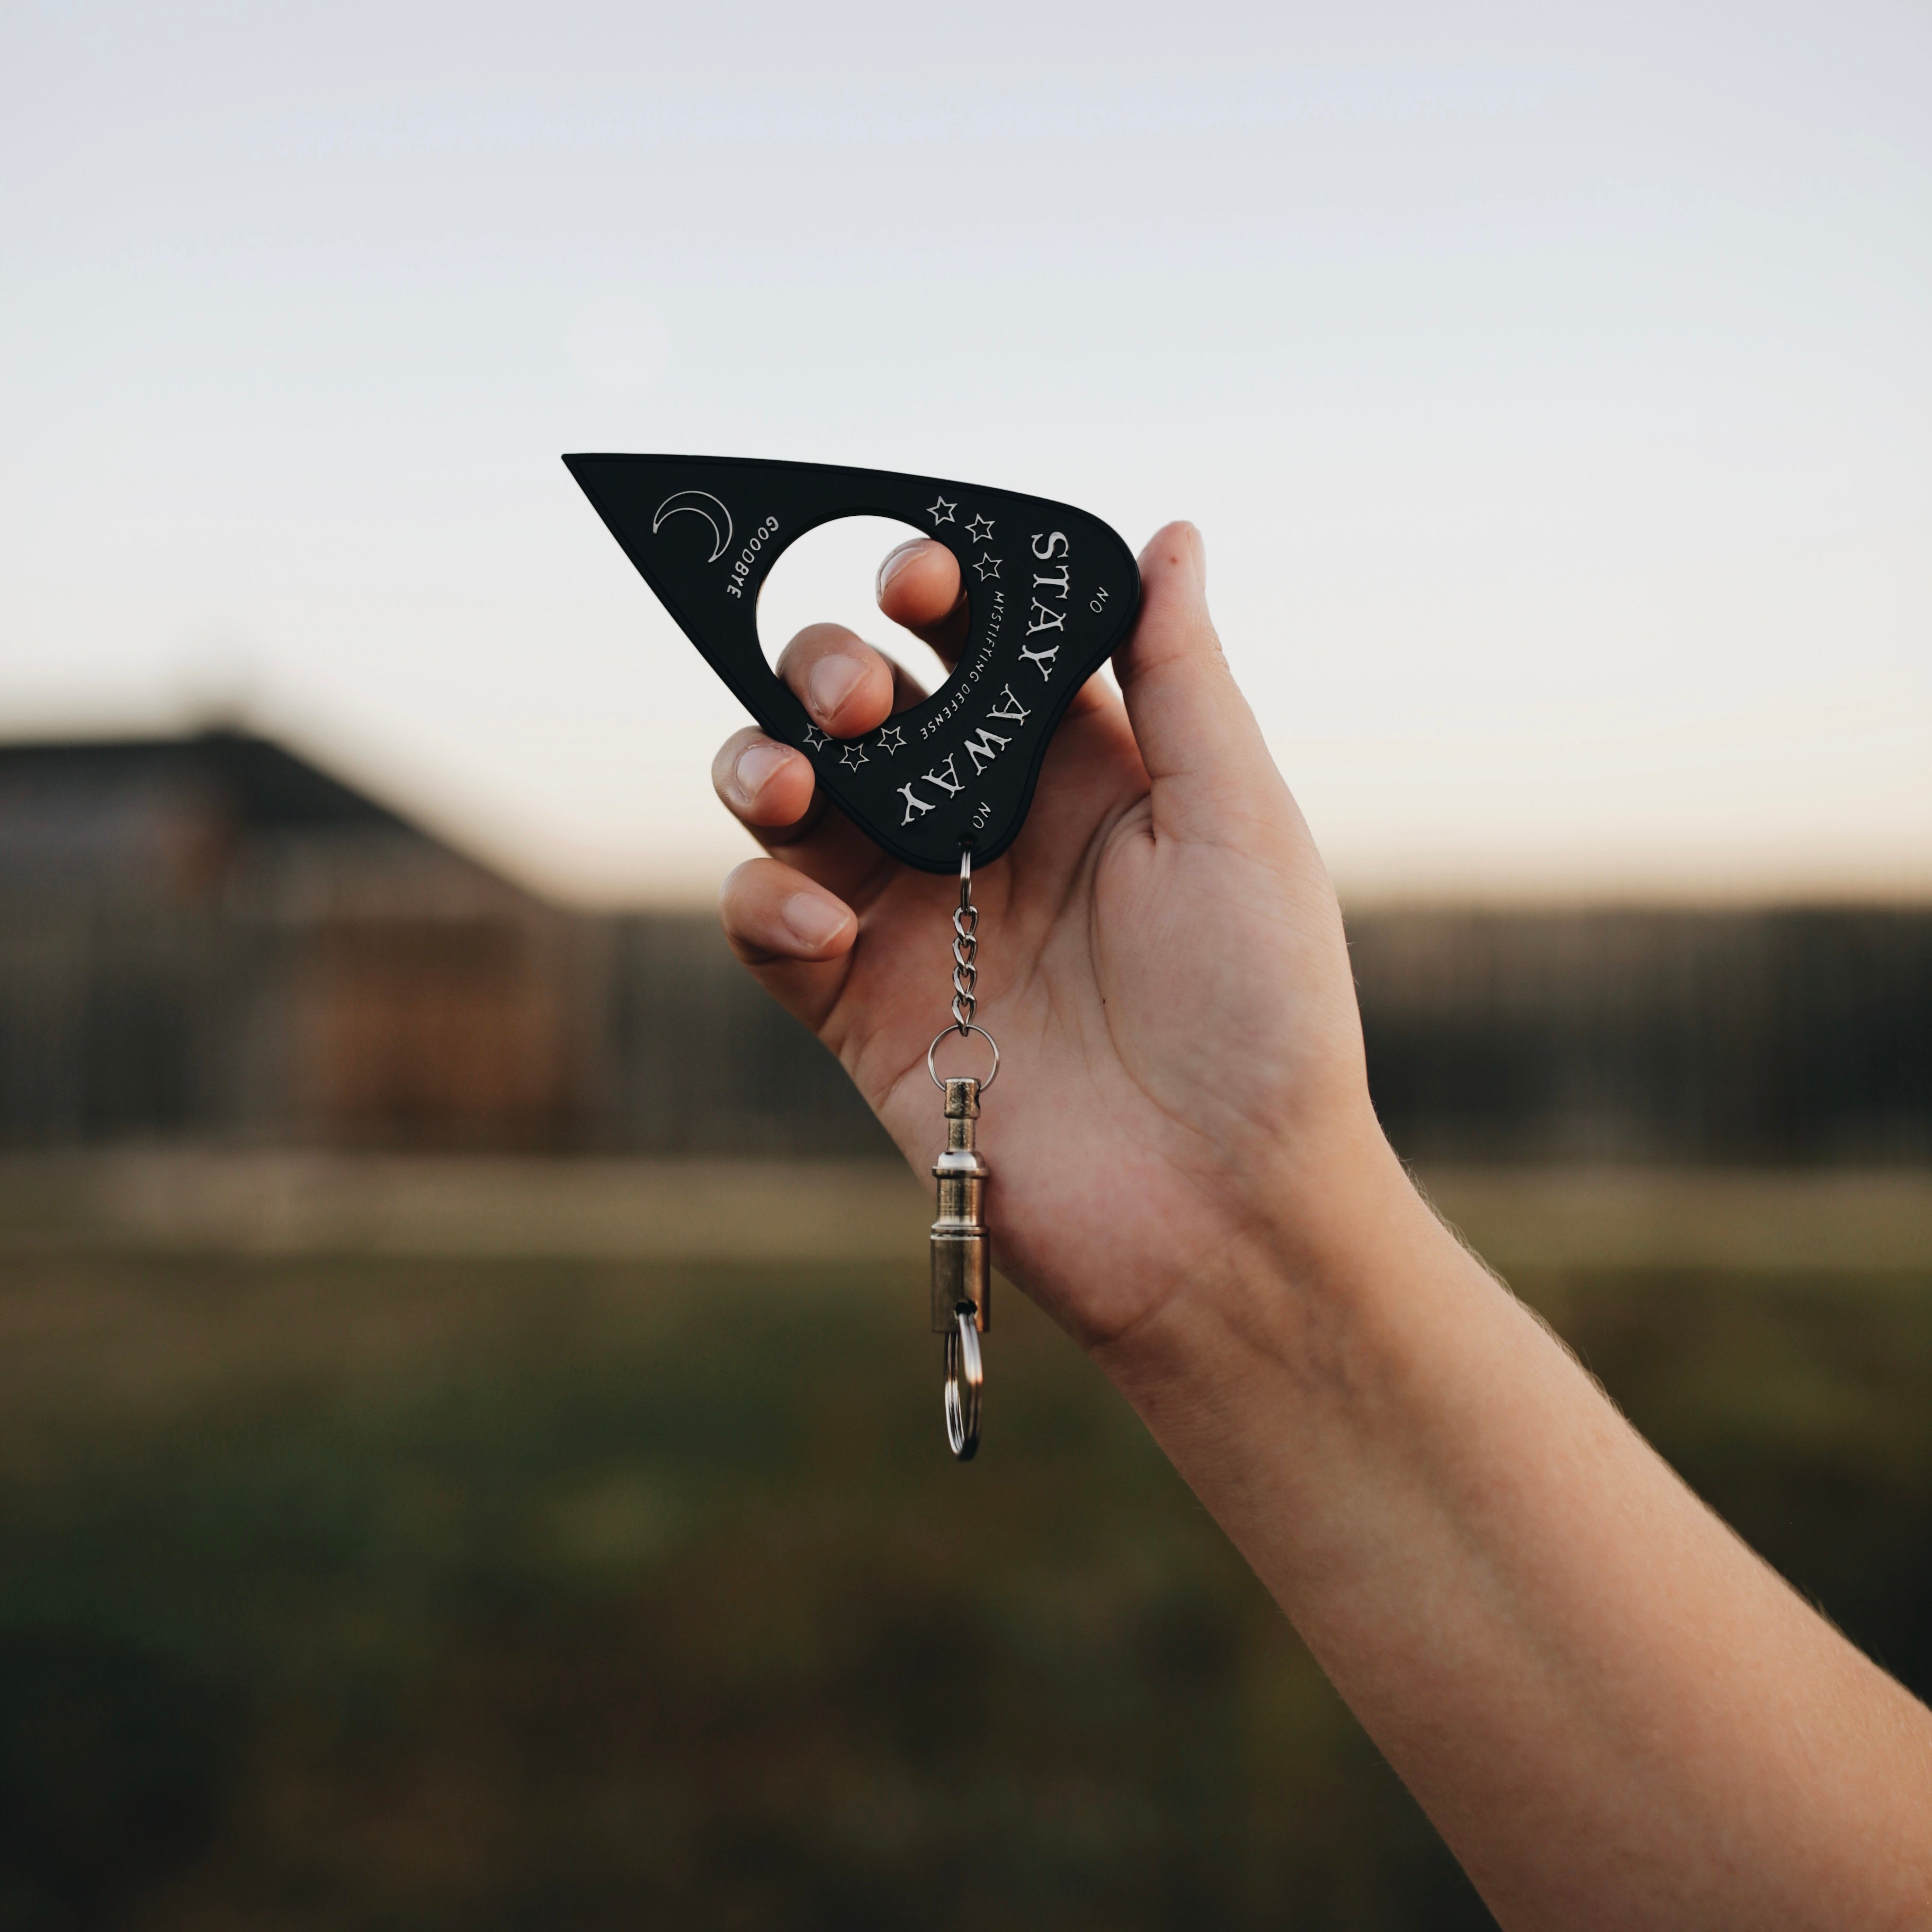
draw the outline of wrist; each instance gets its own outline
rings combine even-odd
[[[1305,1414],[1390,1370],[1389,1294],[1433,1272],[1430,1261],[1465,1260],[1455,1240],[1422,1198],[1365,1103],[1312,1150],[1295,1148],[1260,1174],[1227,1213],[1226,1238],[1189,1270],[1130,1330],[1094,1345],[1092,1356],[1180,1461],[1178,1431],[1232,1427],[1237,1413],[1279,1416],[1283,1400]],[[1228,1397],[1257,1379],[1273,1385],[1259,1412]]]

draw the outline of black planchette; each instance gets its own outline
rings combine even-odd
[[[1076,692],[1125,638],[1138,604],[1140,583],[1133,555],[1111,527],[1084,512],[1046,500],[898,472],[776,461],[659,455],[572,454],[562,459],[633,563],[698,650],[770,736],[806,752],[820,786],[852,820],[898,860],[932,872],[956,870],[968,844],[979,862],[999,856],[1022,826],[1050,736]],[[853,514],[880,515],[910,524],[946,545],[958,561],[970,599],[970,636],[952,674],[938,692],[860,738],[829,740],[766,664],[755,622],[758,592],[776,558],[813,527]]]

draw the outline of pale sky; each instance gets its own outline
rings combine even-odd
[[[710,753],[741,716],[637,578],[556,460],[572,449],[680,450],[892,466],[1068,499],[1140,542],[1172,514],[1201,524],[1228,650],[1346,892],[1932,895],[1932,14],[1922,4],[1240,8],[60,5],[16,0],[0,10],[0,733],[149,729],[236,712],[332,762],[535,884],[593,900],[704,892],[747,848],[710,796]],[[785,615],[862,610],[871,536],[787,574]]]

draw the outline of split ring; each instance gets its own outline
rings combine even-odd
[[[977,1034],[986,1040],[992,1054],[992,1069],[980,1084],[980,1091],[982,1094],[989,1090],[997,1077],[1000,1062],[1000,1048],[992,1035],[976,1024],[969,1024],[963,1028],[950,1024],[941,1029],[929,1046],[926,1060],[928,1074],[934,1085],[944,1090],[945,1082],[938,1075],[934,1064],[938,1046],[950,1035]]]
[[[944,1340],[944,1411],[949,1445],[956,1459],[964,1462],[974,1457],[980,1439],[983,1385],[982,1355],[976,1324],[976,1312],[971,1303],[962,1302],[956,1309],[952,1329],[946,1332]]]

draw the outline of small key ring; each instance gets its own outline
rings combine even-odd
[[[944,1410],[949,1445],[956,1459],[963,1462],[974,1459],[980,1439],[983,1384],[983,1364],[973,1304],[962,1301],[956,1311],[953,1328],[946,1333],[944,1341]]]
[[[970,1024],[964,1028],[950,1024],[935,1035],[928,1048],[926,1060],[928,1074],[934,1085],[944,1091],[946,1082],[935,1072],[934,1058],[938,1046],[948,1037],[962,1034],[977,1034],[986,1040],[992,1053],[992,1069],[980,1087],[981,1095],[988,1091],[996,1079],[1000,1068],[1000,1058],[999,1046],[991,1034],[976,1024]]]

